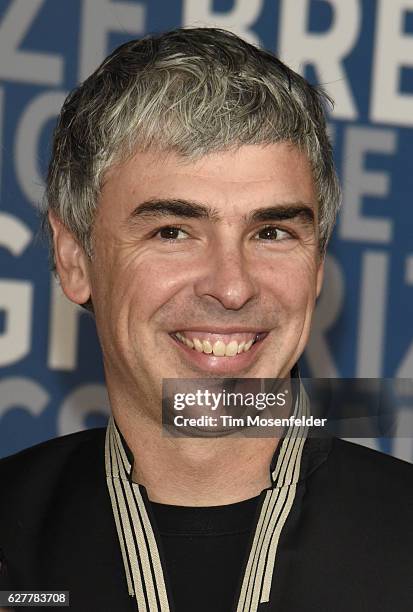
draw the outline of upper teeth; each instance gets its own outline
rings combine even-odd
[[[239,343],[235,340],[231,340],[227,345],[223,340],[218,340],[213,344],[208,340],[202,340],[196,337],[191,340],[178,331],[174,334],[182,343],[198,352],[202,352],[208,354],[212,354],[215,356],[234,356],[242,352],[246,352],[250,349],[254,342],[254,338],[246,342],[244,341]]]

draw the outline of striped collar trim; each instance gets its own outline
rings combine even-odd
[[[128,459],[116,426],[111,417],[107,430],[105,448],[107,482],[125,570],[129,595],[136,597],[138,612],[166,612],[170,610],[161,560],[153,529],[148,515],[146,503],[144,488],[132,482],[131,477],[131,465]]]
[[[308,433],[308,428],[303,428],[291,425],[282,441],[276,465],[271,475],[273,484],[271,489],[266,490],[264,499],[256,527],[252,544],[244,574],[236,612],[256,612],[260,603],[265,603],[269,601],[273,575],[276,561],[276,554],[280,535],[293,504],[295,498],[297,484],[299,480],[303,446]],[[309,415],[309,403],[308,396],[300,383],[294,411],[294,417],[305,417]]]
[[[135,598],[138,612],[168,612],[174,608],[168,593],[157,540],[156,527],[151,522],[148,510],[149,501],[144,487],[132,482],[132,466],[120,432],[111,416],[106,432],[105,453],[106,478],[125,571],[129,595]],[[308,429],[291,425],[282,440],[275,467],[271,473],[272,487],[263,491],[263,499],[241,585],[236,612],[256,612],[260,603],[269,601],[278,544],[280,535],[293,504],[299,479],[303,447]],[[309,400],[301,383],[294,407],[294,417],[309,416]]]

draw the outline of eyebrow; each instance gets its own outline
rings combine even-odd
[[[140,218],[151,218],[175,216],[176,217],[196,219],[203,219],[216,222],[221,220],[218,210],[212,207],[204,205],[194,201],[183,199],[150,199],[136,206],[130,214],[128,220],[134,220]],[[277,221],[289,220],[297,218],[307,225],[314,225],[315,220],[315,216],[312,204],[301,202],[294,202],[255,209],[243,216],[243,220],[247,223]]]
[[[138,218],[176,216],[178,217],[213,220],[218,220],[219,216],[217,210],[190,200],[178,199],[151,199],[136,206],[129,216],[131,220]]]
[[[314,209],[311,204],[302,202],[297,202],[289,204],[282,204],[274,206],[265,207],[257,209],[248,214],[246,219],[250,222],[258,222],[279,221],[295,219],[298,219],[307,225],[314,225],[315,219]]]

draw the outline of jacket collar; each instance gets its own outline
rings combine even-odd
[[[162,558],[162,549],[159,535],[145,487],[132,481],[133,456],[112,417],[107,428],[105,452],[106,478],[130,596],[135,598],[138,612],[143,610],[168,612],[174,608]],[[255,529],[238,594],[235,612],[255,612],[261,604],[269,601],[278,542],[280,535],[294,502],[298,483],[305,478],[325,460],[329,451],[329,440],[307,440],[307,429],[291,425],[278,445],[270,465],[271,486],[261,493],[260,507],[256,520]],[[294,401],[294,417],[309,416],[309,401],[304,388],[300,382]],[[300,377],[296,367],[291,373],[292,377]]]

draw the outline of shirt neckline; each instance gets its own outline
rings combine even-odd
[[[171,505],[154,502],[150,502],[153,514],[160,533],[164,535],[200,535],[205,536],[228,535],[250,531],[259,501],[260,495],[249,499],[225,505],[197,507]]]

